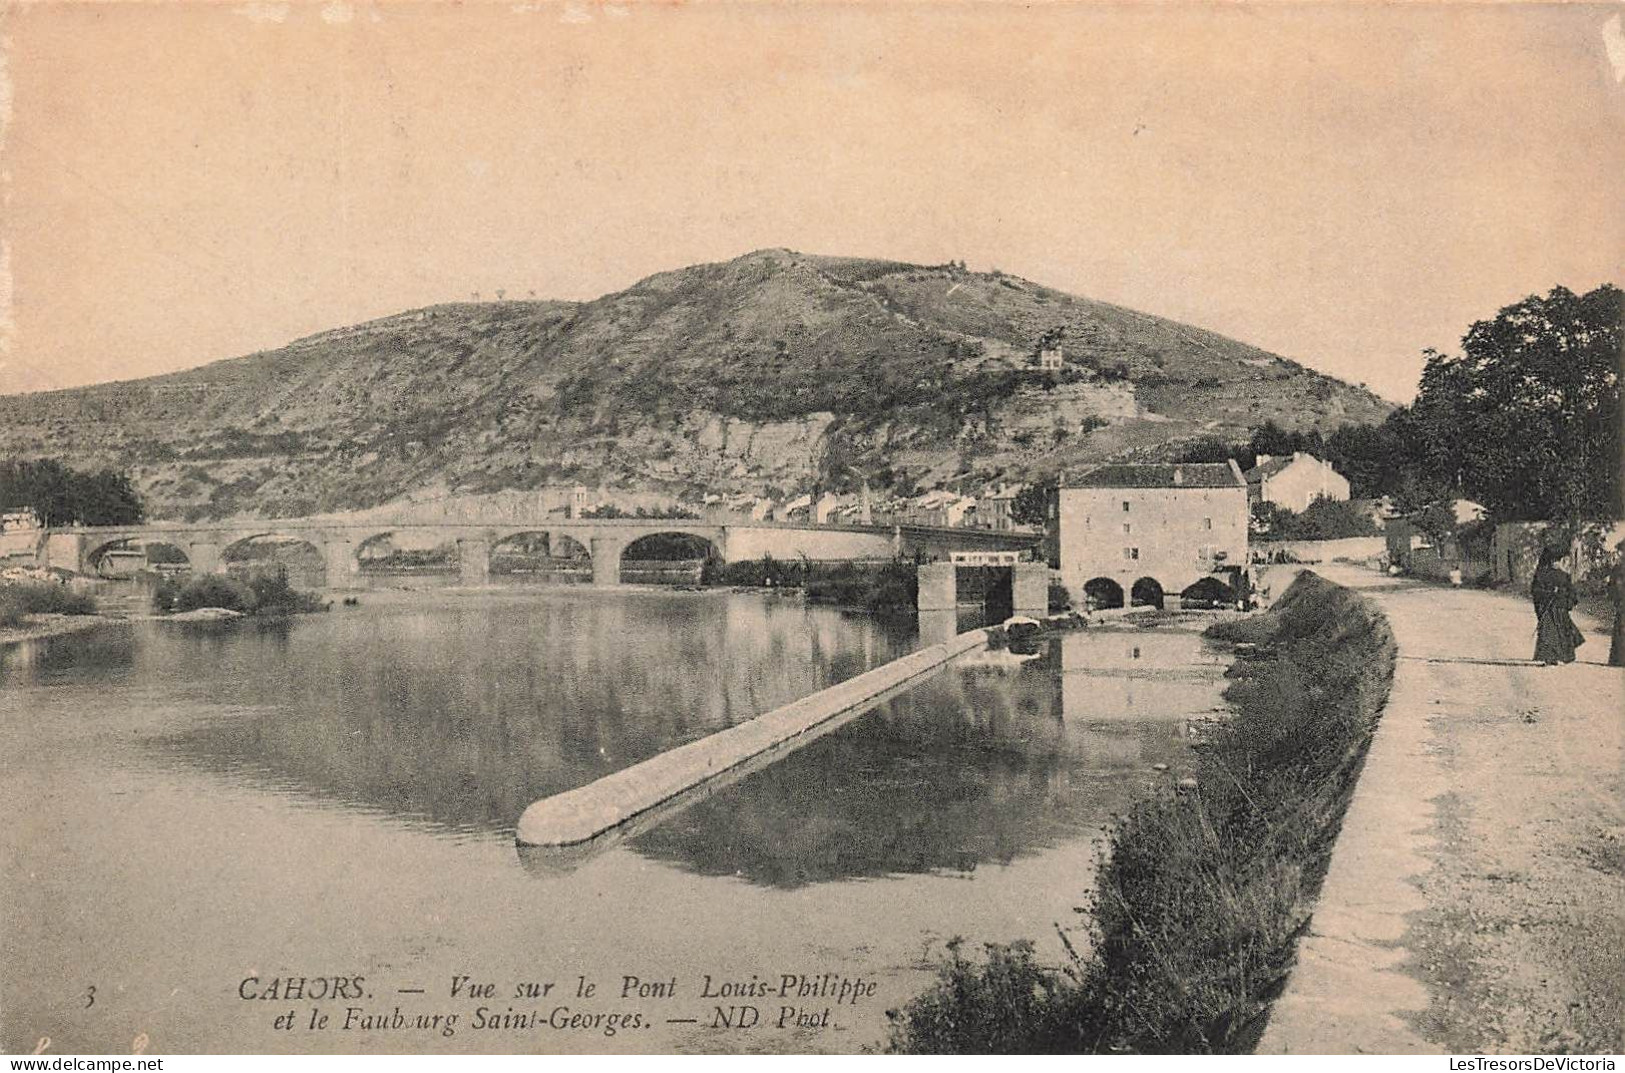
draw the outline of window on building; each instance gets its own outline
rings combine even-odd
[[[1138,560],[1140,549],[1136,547],[1125,547],[1123,550],[1125,560]]]
[[[1127,513],[1130,509],[1130,501],[1122,501],[1122,510]]]
[[[1124,534],[1129,534],[1131,531],[1131,523],[1123,523],[1123,530]]]
[[[1211,530],[1213,527],[1213,521],[1211,517],[1205,517],[1203,520],[1205,530]]]

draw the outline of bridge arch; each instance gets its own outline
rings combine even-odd
[[[1233,604],[1236,598],[1233,588],[1219,577],[1208,575],[1197,580],[1180,592],[1181,606],[1200,608],[1226,606]]]
[[[709,565],[723,561],[722,552],[715,541],[704,535],[680,529],[673,529],[642,534],[626,543],[619,554],[619,575],[621,581],[646,584],[698,584],[703,578]]]
[[[1091,609],[1102,609],[1121,608],[1125,606],[1125,595],[1122,586],[1111,577],[1097,577],[1085,582],[1084,591],[1087,606]]]
[[[129,578],[139,571],[149,571],[164,574],[189,572],[192,568],[191,558],[181,546],[163,539],[126,536],[107,540],[87,550],[84,560],[89,572],[105,578]]]
[[[460,566],[460,555],[456,540],[438,532],[415,532],[408,527],[375,532],[358,541],[354,552],[358,572],[362,574],[395,574],[426,575],[458,573]]]
[[[592,577],[592,558],[590,550],[580,539],[568,533],[545,530],[523,530],[506,534],[491,544],[489,552],[489,573],[493,576],[505,576],[520,580],[540,580],[566,582],[590,582]]]
[[[1164,607],[1165,597],[1162,585],[1154,578],[1148,576],[1137,579],[1133,584],[1130,593],[1130,606],[1152,606],[1160,610]]]
[[[326,559],[321,547],[304,537],[272,531],[241,536],[219,550],[219,561],[227,574],[250,577],[263,573],[277,573],[286,577],[291,586],[303,588],[321,588],[327,584]]]

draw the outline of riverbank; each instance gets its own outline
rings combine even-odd
[[[1393,692],[1345,824],[1311,929],[1300,945],[1299,962],[1260,1045],[1260,1052],[1611,1053],[1621,1047],[1625,1015],[1625,738],[1619,715],[1625,705],[1625,672],[1607,666],[1607,623],[1579,619],[1587,638],[1576,664],[1549,668],[1532,663],[1533,617],[1523,594],[1442,587],[1348,568],[1327,569],[1328,575],[1376,602],[1394,629],[1400,654]]]
[[[1213,626],[1208,634],[1239,645],[1226,697],[1234,710],[1231,718],[1213,725],[1194,753],[1194,774],[1142,801],[1114,826],[1095,890],[1085,898],[1096,932],[1094,944],[1060,968],[1038,965],[1029,942],[989,948],[985,959],[971,959],[955,948],[935,987],[899,1011],[890,1045],[896,1051],[927,1053],[1237,1052],[1252,1049],[1270,1001],[1284,981],[1298,935],[1308,918],[1368,744],[1392,681],[1395,649],[1388,626],[1370,602],[1311,573],[1303,573],[1266,614]]]
[[[26,616],[22,625],[13,627],[0,627],[0,648],[32,641],[84,632],[110,624],[128,622],[124,619],[100,615],[70,615],[45,613]]]

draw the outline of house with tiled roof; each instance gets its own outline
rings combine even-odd
[[[1258,454],[1255,466],[1244,474],[1248,486],[1250,502],[1269,502],[1295,513],[1301,512],[1317,499],[1323,498],[1336,501],[1347,501],[1350,496],[1350,483],[1329,464],[1305,452],[1297,451],[1290,455],[1273,456],[1266,454]]]
[[[1176,596],[1203,579],[1245,568],[1248,551],[1249,486],[1233,459],[1225,463],[1104,464],[1062,477],[1058,494],[1058,543],[1061,580],[1072,594],[1075,607],[1120,607],[1129,604],[1163,605],[1165,598]]]

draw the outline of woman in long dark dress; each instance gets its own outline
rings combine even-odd
[[[1609,586],[1614,612],[1609,662],[1610,666],[1625,666],[1625,541],[1615,548],[1615,562],[1611,573]]]
[[[1557,549],[1548,547],[1543,549],[1531,585],[1531,593],[1537,616],[1537,636],[1534,660],[1546,665],[1573,662],[1576,658],[1576,648],[1584,642],[1584,637],[1569,615],[1577,600],[1570,575],[1555,565],[1563,553]]]

